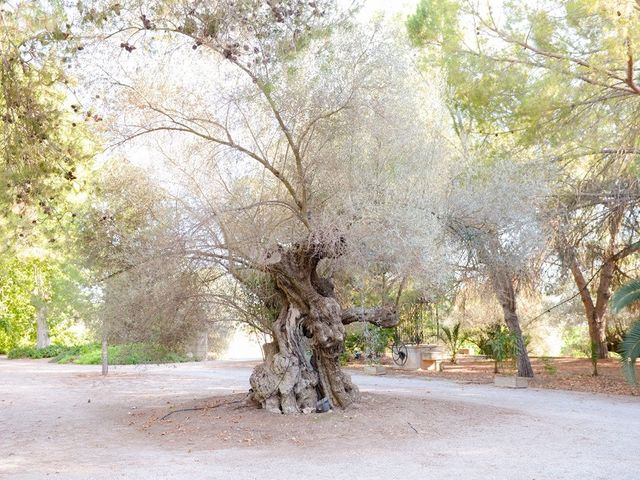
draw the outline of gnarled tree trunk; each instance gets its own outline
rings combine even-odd
[[[288,414],[315,411],[318,401],[326,397],[332,407],[345,408],[359,399],[358,389],[340,367],[340,356],[343,350],[345,331],[344,325],[356,321],[367,321],[382,326],[394,326],[397,322],[396,312],[385,308],[369,309],[351,309],[343,311],[335,297],[331,281],[318,276],[316,269],[321,258],[337,253],[327,251],[318,245],[304,246],[295,245],[289,249],[282,248],[273,257],[268,269],[281,296],[282,307],[272,329],[274,341],[264,346],[265,362],[255,368],[250,378],[253,399],[269,411]]]

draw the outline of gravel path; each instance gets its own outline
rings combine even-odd
[[[386,479],[545,480],[599,479],[636,480],[640,477],[640,467],[635,450],[640,429],[640,398],[544,390],[502,390],[489,385],[468,385],[439,380],[397,377],[373,377],[354,375],[354,380],[370,398],[392,398],[396,412],[406,404],[415,407],[417,399],[437,408],[439,420],[431,430],[368,442],[362,432],[349,431],[348,424],[337,424],[335,435],[314,440],[312,431],[304,447],[280,444],[209,449],[199,436],[188,437],[178,449],[170,440],[143,432],[132,421],[142,410],[177,407],[196,400],[246,391],[250,369],[247,365],[212,362],[165,366],[117,367],[106,380],[99,376],[99,367],[54,365],[41,361],[11,361],[1,358],[0,363],[0,479],[169,479],[173,480],[224,479]],[[387,422],[386,415],[372,420],[371,432]],[[406,408],[407,419],[411,420],[411,409]]]

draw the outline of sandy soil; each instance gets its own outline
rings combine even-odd
[[[383,479],[568,479],[637,479],[639,475],[635,449],[640,423],[640,398],[531,389],[506,391],[489,385],[465,384],[427,378],[353,376],[363,392],[363,401],[355,408],[342,412],[284,417],[241,406],[250,370],[249,365],[212,362],[166,366],[118,367],[104,380],[95,366],[52,365],[43,361],[10,361],[0,358],[0,478],[15,479],[255,479],[353,478]],[[176,411],[189,408],[203,408],[199,410]]]

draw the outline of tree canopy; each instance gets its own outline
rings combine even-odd
[[[40,346],[67,338],[72,324],[83,324],[93,338],[116,343],[143,342],[183,351],[209,333],[226,336],[228,323],[243,323],[266,337],[263,363],[251,374],[251,399],[268,410],[288,413],[313,411],[320,401],[343,408],[358,400],[359,391],[341,367],[345,339],[358,321],[387,329],[441,307],[446,331],[466,339],[466,301],[479,305],[487,331],[507,335],[515,346],[519,376],[533,376],[529,359],[532,317],[568,330],[556,310],[561,306],[582,317],[593,358],[605,358],[627,328],[608,306],[613,289],[637,274],[638,228],[638,53],[640,6],[634,1],[479,2],[464,0],[420,0],[407,19],[363,18],[358,2],[278,0],[146,1],[16,2],[0,11],[0,137],[2,177],[0,243],[0,351],[35,341]]]

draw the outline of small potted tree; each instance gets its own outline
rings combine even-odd
[[[510,388],[524,388],[528,387],[528,378],[517,376],[516,359],[518,351],[517,337],[502,325],[494,333],[487,343],[489,348],[490,357],[494,362],[494,383],[496,386]]]
[[[388,336],[382,328],[373,326],[365,325],[364,332],[365,353],[367,361],[367,364],[364,368],[364,373],[375,375],[382,375],[386,373],[385,367],[380,363],[380,359],[384,353],[388,343]]]

